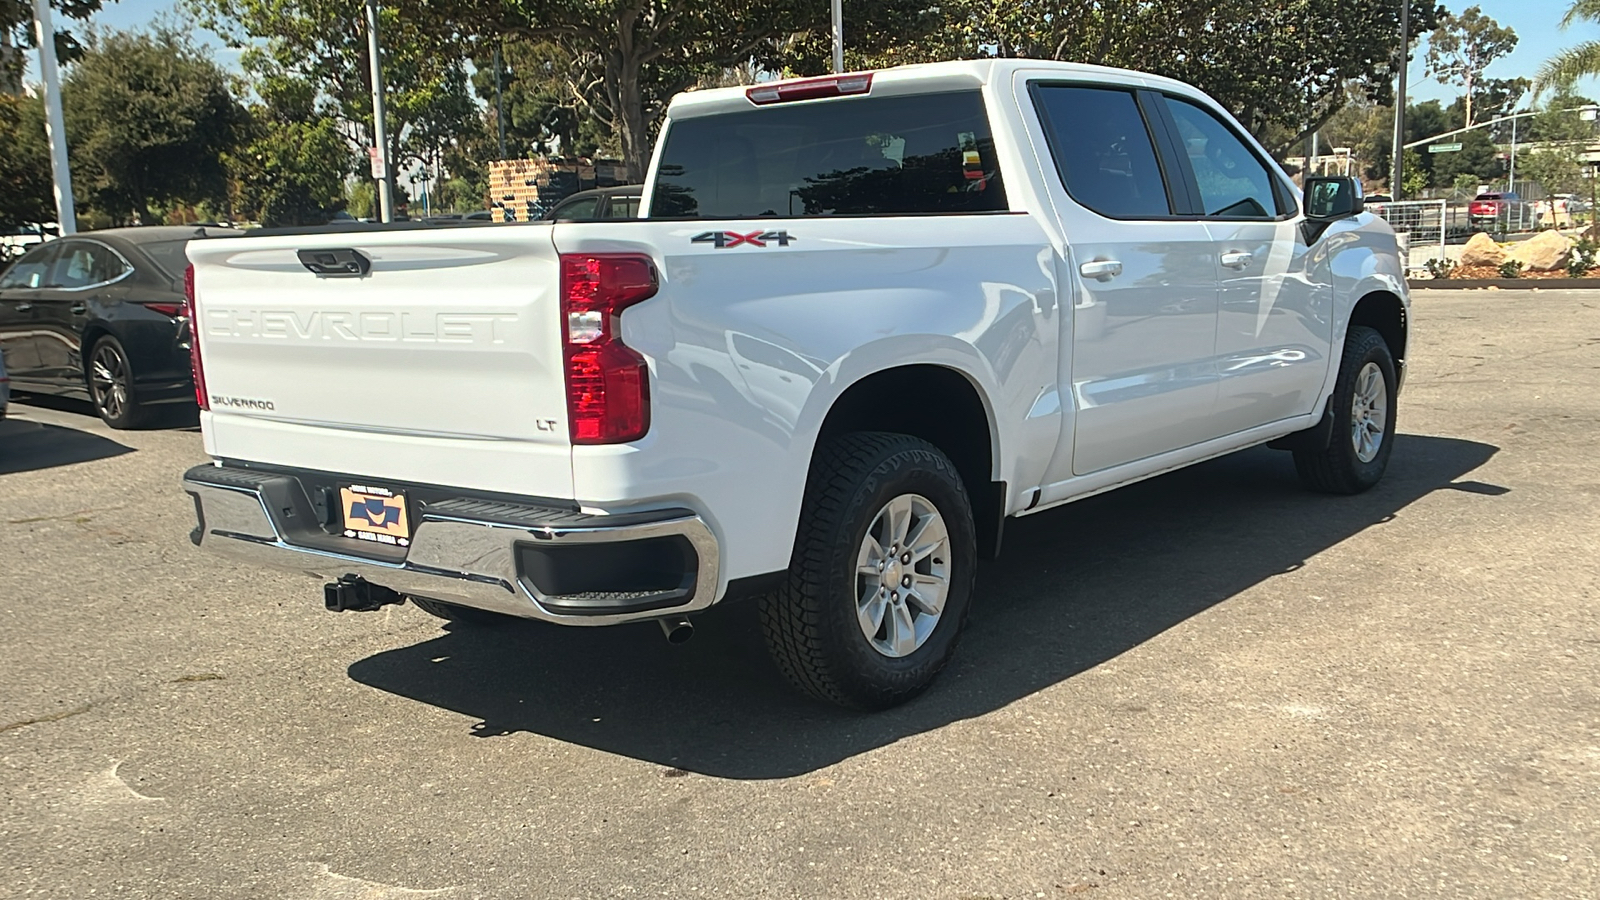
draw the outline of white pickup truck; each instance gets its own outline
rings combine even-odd
[[[1408,334],[1408,294],[1394,234],[1363,208],[1357,182],[1311,178],[1303,194],[1219,105],[1186,84],[1130,71],[1022,60],[956,62],[682,94],[670,106],[637,221],[363,229],[193,241],[189,246],[194,359],[205,447],[214,462],[184,475],[200,519],[191,539],[210,551],[321,576],[329,609],[369,609],[406,599],[443,618],[481,625],[514,616],[577,626],[657,620],[673,641],[691,634],[690,617],[737,598],[756,598],[775,663],[796,686],[824,700],[866,710],[891,706],[923,690],[952,655],[972,600],[976,561],[999,550],[1003,522],[1267,441],[1291,452],[1304,482],[1321,492],[1354,493],[1376,484],[1389,461]]]

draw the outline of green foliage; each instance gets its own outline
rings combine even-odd
[[[506,158],[521,158],[557,152],[569,156],[615,155],[619,150],[610,119],[596,111],[595,105],[578,81],[584,74],[572,55],[554,42],[513,40],[503,42],[499,83],[501,104],[505,113]],[[498,123],[494,121],[496,89],[493,53],[475,55],[473,83],[476,93],[489,106],[482,136],[494,150],[493,158],[498,158]],[[653,98],[657,104],[671,98]]]
[[[1501,278],[1510,279],[1514,279],[1521,278],[1525,265],[1519,260],[1507,260],[1499,265],[1499,274]]]
[[[1012,0],[951,0],[935,7],[940,20],[930,34],[918,34],[884,62],[997,55],[1067,60],[1135,68],[1177,78],[1201,87],[1234,112],[1245,126],[1279,152],[1299,144],[1311,128],[1318,128],[1345,105],[1352,91],[1375,103],[1390,102],[1393,68],[1399,57],[1399,5],[1391,0],[1347,0],[1334,6],[1318,0],[1287,0],[1266,4],[1251,0]],[[1439,12],[1428,0],[1409,0],[1415,34],[1431,30]]]
[[[338,123],[330,118],[302,118],[272,106],[270,102],[254,107],[248,140],[226,159],[233,182],[236,215],[273,227],[324,224],[331,213],[343,208],[346,176],[350,173],[353,160],[348,143],[338,129]]]
[[[346,196],[347,210],[351,216],[360,219],[376,218],[378,214],[377,199],[374,182],[361,180],[347,183]]]
[[[1535,91],[1541,91],[1554,87],[1565,86],[1569,87],[1585,77],[1600,75],[1600,40],[1587,40],[1558,52],[1542,65],[1534,80]],[[1559,24],[1564,31],[1576,23],[1600,24],[1600,3],[1595,0],[1574,0]]]
[[[362,156],[375,143],[367,39],[360,0],[185,0],[186,8],[233,46],[245,48],[240,62],[259,93],[285,120],[319,118],[332,121],[348,143],[345,158],[352,151]],[[406,16],[391,5],[384,5],[380,19],[389,145],[386,150],[392,169],[397,172],[416,162],[436,160],[466,121],[476,116],[464,65],[462,41],[444,27],[435,11]]]
[[[1483,14],[1479,6],[1472,6],[1458,14],[1447,13],[1440,18],[1437,28],[1430,37],[1426,59],[1428,75],[1443,83],[1460,85],[1464,90],[1464,114],[1460,124],[1468,127],[1477,121],[1476,103],[1479,98],[1480,82],[1487,66],[1516,48],[1518,38],[1511,28],[1502,26],[1489,16]]]
[[[675,0],[398,0],[398,14],[442,23],[459,33],[514,38],[547,47],[541,51],[552,62],[546,82],[554,107],[570,108],[603,124],[612,141],[598,142],[603,151],[613,147],[638,178],[643,172],[666,102],[676,93],[721,76],[726,70],[754,62],[769,71],[807,74],[826,70],[825,57],[815,52],[819,37],[827,32],[829,17],[827,0],[773,3],[768,0],[726,0],[716,3],[693,3]],[[871,53],[894,43],[913,43],[928,36],[921,4],[904,0],[851,0],[847,40],[858,53]],[[580,128],[575,145],[582,146],[584,136]]]
[[[1567,268],[1568,278],[1584,278],[1597,266],[1597,256],[1600,256],[1600,245],[1591,236],[1585,236],[1575,242],[1571,251]]]
[[[1424,264],[1424,269],[1428,272],[1431,279],[1439,280],[1449,278],[1455,267],[1450,261],[1436,258],[1430,258]]]
[[[1582,186],[1584,163],[1582,155],[1588,142],[1594,135],[1594,124],[1584,121],[1577,108],[1588,103],[1565,88],[1559,88],[1545,105],[1545,110],[1531,120],[1524,140],[1539,141],[1541,147],[1518,157],[1518,176],[1536,181],[1550,193],[1575,192]]]
[[[1325,124],[1321,132],[1326,144],[1335,147],[1349,147],[1361,168],[1360,174],[1372,181],[1387,181],[1390,174],[1389,160],[1392,154],[1393,107],[1378,105],[1358,96],[1354,98]]]
[[[227,190],[221,155],[233,146],[245,115],[229,91],[223,71],[185,36],[164,28],[151,33],[91,33],[83,57],[69,71],[62,89],[75,194],[86,205],[121,223],[136,213],[142,222],[151,223],[151,204],[193,203],[223,198]]]
[[[1421,155],[1414,149],[1406,149],[1403,154],[1404,166],[1402,178],[1402,192],[1401,197],[1414,198],[1418,196],[1428,187],[1430,176],[1423,164]]]
[[[56,28],[55,41],[58,60],[64,65],[75,61],[81,57],[84,48],[73,33],[62,29],[62,25],[74,22],[85,22],[102,7],[102,0],[52,0],[54,24]],[[9,43],[22,50],[36,48],[33,24],[34,14],[32,0],[0,0],[0,35],[10,39]],[[20,85],[24,60],[23,53],[0,54],[0,92],[4,92],[7,85]],[[9,41],[0,39],[0,47]]]
[[[0,230],[22,224],[52,221],[56,218],[52,188],[52,175],[44,124],[42,101],[37,98],[16,98],[0,95],[0,147],[5,149],[0,154]]]

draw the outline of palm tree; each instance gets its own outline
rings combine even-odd
[[[1581,78],[1600,74],[1600,40],[1588,40],[1559,52],[1542,65],[1535,78],[1535,92],[1541,92],[1548,88],[1558,86],[1569,86]],[[1565,30],[1575,23],[1585,21],[1600,24],[1600,0],[1574,0],[1559,24]]]

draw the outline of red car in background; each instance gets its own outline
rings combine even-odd
[[[1469,204],[1469,220],[1475,229],[1494,231],[1511,231],[1534,228],[1535,219],[1532,207],[1516,193],[1509,192],[1487,192],[1477,195]]]

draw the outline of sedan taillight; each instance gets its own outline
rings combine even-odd
[[[566,387],[570,438],[574,444],[605,444],[629,442],[643,437],[649,429],[648,367],[643,357],[623,343],[620,333],[620,314],[628,307],[655,296],[659,285],[655,268],[649,256],[633,254],[565,254],[561,256],[561,298]]]
[[[196,304],[195,270],[192,264],[185,269],[183,282],[185,298],[182,311],[189,324],[190,361],[196,401],[201,410],[209,410],[209,401],[205,383],[200,340],[201,329]]]

